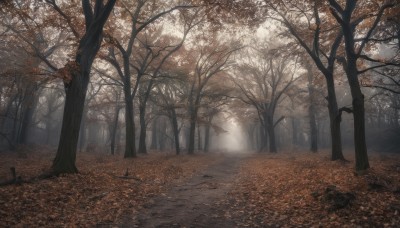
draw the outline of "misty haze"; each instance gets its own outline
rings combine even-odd
[[[399,227],[400,221],[400,0],[325,0],[321,1],[269,0],[73,0],[2,0],[0,4],[0,227],[214,227],[221,228],[244,227]]]

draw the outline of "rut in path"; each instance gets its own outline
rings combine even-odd
[[[224,199],[229,191],[232,187],[235,178],[239,171],[239,165],[244,156],[226,156],[223,160],[201,172],[190,179],[186,182],[172,188],[166,195],[154,198],[145,206],[143,210],[138,213],[133,226],[138,227],[211,227],[228,228],[237,226],[226,214],[225,208],[218,207],[217,201]]]

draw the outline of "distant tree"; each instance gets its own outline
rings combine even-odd
[[[184,75],[178,73],[174,76],[170,71],[168,80],[163,80],[162,82],[155,85],[156,91],[152,99],[155,104],[159,107],[158,115],[163,115],[169,118],[173,133],[174,137],[175,150],[177,155],[181,154],[179,134],[180,134],[179,118],[183,119],[184,101],[184,87],[186,86],[185,81]],[[153,127],[152,131],[153,131],[154,143],[158,142],[155,137],[158,137],[156,132],[158,128]],[[158,118],[152,120],[157,123],[159,122]]]
[[[144,44],[146,50],[152,53],[148,60],[149,61],[141,62],[140,60],[136,61],[141,65],[137,68],[147,69],[146,73],[149,77],[146,83],[142,83],[139,89],[139,106],[140,132],[138,153],[147,153],[146,144],[146,134],[147,124],[145,120],[147,102],[149,98],[154,86],[157,82],[158,78],[162,76],[162,71],[166,68],[172,68],[176,67],[174,62],[168,64],[168,62],[183,45],[189,32],[196,26],[202,23],[202,19],[199,15],[200,10],[198,10],[193,12],[193,14],[189,13],[182,13],[183,36],[180,40],[174,41],[177,38],[166,36],[159,36],[154,38],[158,40],[153,44]],[[147,64],[152,64],[149,66],[143,66]],[[172,43],[176,42],[176,44]]]
[[[243,94],[240,99],[247,104],[255,108],[257,112],[260,123],[263,128],[261,136],[266,137],[261,139],[263,141],[269,141],[269,152],[277,152],[275,132],[275,126],[286,117],[282,116],[275,121],[275,114],[277,107],[293,84],[299,77],[295,77],[296,71],[292,71],[289,67],[297,68],[297,60],[286,54],[280,53],[279,47],[272,48],[267,46],[259,46],[249,50],[243,57],[243,64],[238,65],[236,73],[233,77],[235,84]],[[261,150],[265,150],[267,145],[266,143],[262,143]]]
[[[133,101],[136,95],[142,77],[146,74],[152,52],[145,52],[143,56],[139,55],[135,55],[135,45],[141,42],[137,39],[139,34],[143,32],[148,26],[165,16],[179,9],[192,8],[190,5],[180,5],[175,1],[171,7],[171,2],[156,2],[148,0],[141,0],[136,2],[128,1],[122,1],[120,11],[123,15],[127,15],[126,21],[129,25],[129,32],[121,34],[119,31],[117,22],[114,26],[118,28],[111,27],[107,33],[108,41],[112,46],[106,59],[115,69],[118,74],[118,80],[122,81],[125,100],[125,118],[126,130],[125,151],[124,158],[136,157],[135,129]],[[132,64],[132,57],[142,58],[140,67]],[[136,79],[133,86],[131,80]],[[117,30],[116,34],[112,33]]]
[[[242,48],[235,45],[231,46],[217,42],[217,40],[211,39],[208,43],[206,39],[203,45],[198,45],[195,50],[191,51],[191,56],[189,59],[195,63],[194,68],[189,76],[190,83],[187,89],[187,103],[189,119],[189,134],[188,153],[193,155],[195,147],[195,132],[199,109],[203,98],[203,94],[209,81],[213,78],[227,70],[231,65],[229,61],[233,53]]]
[[[40,8],[41,3],[26,1],[9,1],[8,4],[3,5],[0,11],[1,13],[0,25],[5,29],[2,33],[1,38],[3,45],[1,48],[0,58],[3,63],[1,75],[4,77],[14,77],[15,86],[18,88],[17,96],[10,96],[10,105],[10,109],[14,104],[18,104],[12,109],[15,111],[12,116],[4,117],[7,119],[13,119],[15,129],[12,129],[12,137],[13,144],[23,144],[27,142],[29,131],[34,124],[33,119],[35,112],[35,108],[40,95],[40,89],[46,84],[53,79],[52,74],[58,69],[54,63],[56,53],[67,42],[63,37],[63,31],[58,32],[42,18],[34,17],[40,12],[46,11]],[[8,137],[6,132],[4,136]],[[54,33],[48,32],[53,30]],[[6,112],[10,114],[13,112]]]

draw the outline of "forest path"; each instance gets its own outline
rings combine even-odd
[[[171,188],[165,195],[154,198],[139,212],[135,220],[134,227],[211,227],[228,228],[236,226],[229,216],[225,214],[225,208],[219,206],[218,202],[225,199],[227,194],[231,190],[236,176],[239,172],[240,164],[247,157],[244,155],[226,155],[222,161],[215,164],[200,172],[184,183],[178,185]]]

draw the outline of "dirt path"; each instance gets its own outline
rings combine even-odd
[[[134,223],[135,227],[213,227],[226,228],[235,227],[235,223],[230,219],[224,208],[219,207],[218,202],[226,197],[227,192],[231,189],[236,175],[239,171],[239,163],[243,160],[244,156],[226,156],[223,161],[210,167],[188,180],[187,182],[174,187],[165,195],[152,199],[137,216]]]

